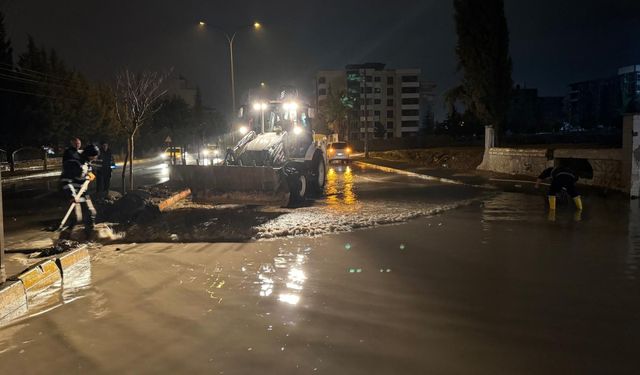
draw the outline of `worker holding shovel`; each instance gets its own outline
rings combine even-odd
[[[92,144],[88,144],[82,151],[79,158],[72,158],[63,162],[63,170],[61,176],[62,189],[65,196],[70,199],[71,205],[60,225],[59,230],[66,234],[59,236],[69,238],[77,222],[83,222],[85,236],[87,240],[93,238],[93,230],[95,222],[96,212],[90,197],[87,193],[89,183],[95,179],[95,175],[91,171],[90,162],[96,159],[100,153],[98,147]]]

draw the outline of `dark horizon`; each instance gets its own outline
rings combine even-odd
[[[28,34],[32,35],[38,44],[56,49],[65,62],[94,79],[110,80],[118,69],[127,66],[133,69],[161,69],[170,67],[201,88],[205,104],[224,110],[230,106],[228,48],[223,35],[197,29],[197,22],[201,20],[230,29],[229,25],[251,24],[256,19],[265,25],[258,35],[248,29],[237,34],[235,46],[237,97],[264,81],[273,89],[285,84],[293,84],[310,93],[316,71],[324,69],[342,69],[346,64],[379,61],[392,68],[421,68],[424,80],[435,81],[438,95],[457,84],[455,48],[456,39],[451,1],[399,1],[390,6],[387,2],[373,1],[365,8],[357,1],[327,2],[316,4],[281,1],[276,5],[247,0],[241,4],[195,0],[181,3],[179,7],[166,0],[143,4],[121,1],[89,4],[76,0],[61,4],[38,0],[3,0],[0,4],[14,49],[14,58],[24,51]],[[564,96],[569,83],[614,75],[619,67],[640,63],[640,43],[632,38],[640,33],[640,2],[626,1],[604,3],[592,0],[557,3],[549,1],[510,1],[505,4],[510,33],[514,83],[539,90],[540,96]],[[435,110],[440,120],[444,112],[439,100]]]

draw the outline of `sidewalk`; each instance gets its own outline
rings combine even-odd
[[[514,191],[526,193],[540,193],[534,187],[536,179],[532,177],[497,173],[472,169],[473,170],[457,170],[442,168],[428,168],[414,162],[390,160],[379,158],[366,158],[361,156],[352,158],[355,162],[395,169],[430,177],[440,180],[444,182],[457,183],[481,187],[499,189],[506,191]]]
[[[53,166],[46,171],[42,170],[20,170],[12,172],[8,171],[2,171],[2,183],[14,182],[22,180],[31,179],[54,177],[60,176],[61,170],[61,166]],[[153,157],[149,158],[135,159],[134,161],[134,165],[144,164],[156,158]],[[122,162],[117,162],[116,165],[117,167],[121,168],[123,164]]]

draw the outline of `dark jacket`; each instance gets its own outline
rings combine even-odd
[[[87,161],[80,158],[71,158],[63,163],[63,169],[60,178],[64,194],[70,198],[73,198],[81,188],[85,181],[87,181],[89,177],[90,167]]]
[[[543,180],[548,178],[552,178],[553,180],[560,179],[568,181],[577,182],[578,178],[576,174],[570,169],[566,167],[558,166],[560,167],[551,167],[544,170],[538,177],[538,179]]]
[[[112,174],[112,168],[115,164],[113,158],[112,153],[110,149],[103,151],[101,149],[100,158],[93,163],[95,167],[94,170],[99,173],[106,174]]]
[[[62,160],[63,164],[68,160],[72,159],[76,159],[78,160],[80,159],[80,155],[79,150],[73,147],[69,147],[67,148],[66,148],[63,154]]]

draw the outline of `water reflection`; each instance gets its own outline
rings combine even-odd
[[[308,259],[310,248],[297,248],[294,253],[282,248],[273,259],[273,263],[263,263],[258,270],[256,283],[259,287],[257,291],[259,296],[265,298],[275,295],[274,292],[279,289],[279,293],[277,293],[277,300],[290,305],[296,305],[300,302],[307,276],[305,272],[304,267]]]
[[[502,193],[484,202],[484,206],[482,211],[483,217],[483,224],[491,222],[518,221],[530,221],[534,218],[545,218],[545,207],[544,202],[527,195],[516,193]]]
[[[90,262],[89,258],[86,259],[78,263],[69,269],[65,270],[65,274],[63,279],[62,296],[63,303],[69,303],[81,296],[85,290],[89,288],[91,284],[91,280],[92,276]]]
[[[350,166],[331,166],[327,172],[327,177],[325,189],[327,198],[326,201],[330,206],[344,208],[344,206],[351,206],[357,203],[357,198],[354,187],[354,175]]]

